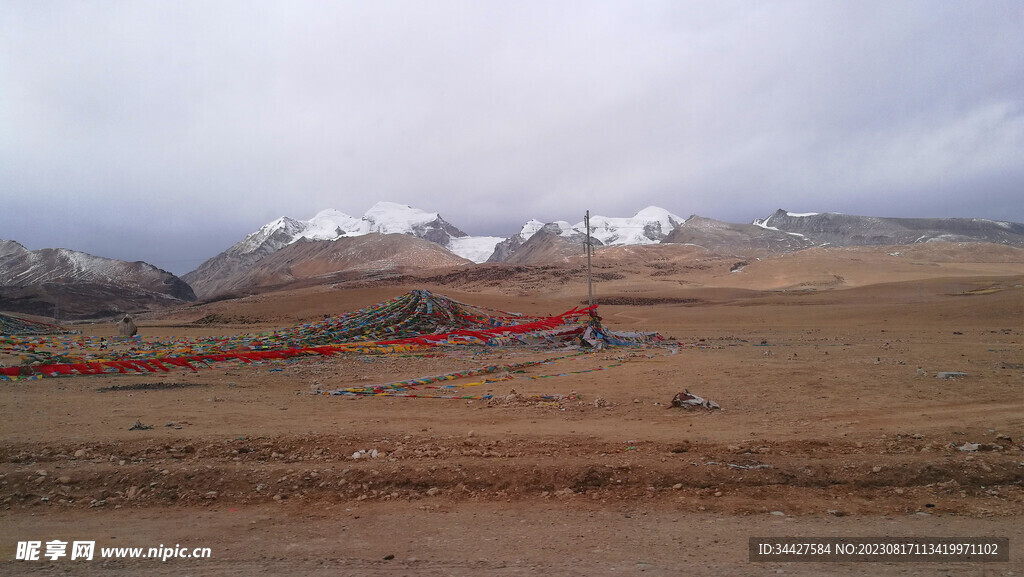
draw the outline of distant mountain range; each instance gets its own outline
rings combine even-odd
[[[60,249],[29,251],[17,243],[0,242],[0,309],[49,315],[58,302],[94,300],[93,315],[156,306],[298,282],[314,282],[471,265],[475,263],[539,264],[560,261],[582,254],[586,235],[584,223],[529,221],[512,237],[470,236],[435,213],[390,202],[378,202],[359,218],[329,208],[304,221],[284,216],[266,224],[180,279],[144,263],[124,263]],[[662,243],[696,245],[712,251],[736,254],[746,251],[790,252],[816,246],[898,245],[931,242],[985,242],[1024,247],[1024,223],[964,218],[883,218],[830,213],[793,213],[782,210],[748,224],[729,223],[695,215],[684,218],[658,207],[648,207],[629,217],[590,217],[592,241],[596,247]],[[72,306],[74,313],[64,304],[63,314],[88,314],[85,307]],[[66,296],[78,290],[80,297]]]
[[[196,297],[191,287],[173,274],[143,262],[128,262],[104,258],[66,249],[29,250],[17,242],[0,240],[0,310],[64,319],[75,319],[114,315],[195,301]]]
[[[514,237],[470,236],[443,219],[439,214],[389,202],[378,202],[359,219],[333,209],[323,210],[307,222],[283,217],[269,223],[183,277],[202,299],[229,291],[245,290],[289,279],[308,278],[293,265],[297,262],[290,256],[267,260],[267,256],[301,241],[335,243],[351,248],[353,239],[375,233],[386,236],[397,235],[430,242],[448,250],[449,259],[436,254],[412,262],[378,261],[377,270],[402,270],[438,268],[485,262],[538,262],[579,252],[586,234],[583,222],[574,225],[561,221],[545,224],[532,219]],[[656,207],[649,207],[628,218],[591,217],[591,227],[596,246],[657,243],[683,222],[683,218]],[[363,270],[364,266],[355,264],[361,260],[372,262],[378,257],[344,258],[345,266],[335,259],[334,264],[305,265],[305,270],[325,270],[333,266],[335,273]],[[317,259],[325,259],[331,250],[317,251]],[[404,241],[389,238],[391,247],[397,247]],[[373,243],[356,243],[368,248]]]
[[[764,229],[802,237],[817,245],[846,246],[879,245],[901,245],[940,241],[951,242],[987,242],[1017,246],[1024,246],[1024,224],[983,219],[959,218],[896,218],[856,216],[837,213],[791,213],[780,209],[767,218],[755,220],[753,224]]]
[[[315,242],[331,242],[374,234],[374,238],[396,234],[432,242],[433,246],[448,249],[454,265],[468,262],[451,254],[456,251],[473,255],[480,251],[479,244],[490,244],[491,249],[502,238],[483,236],[484,240],[472,239],[437,214],[390,202],[378,202],[359,219],[333,209],[323,210],[309,220],[298,220],[287,217],[281,217],[267,224],[182,277],[202,299],[227,291],[243,289],[264,284],[264,278],[280,281],[293,276],[292,272],[266,268],[278,266],[290,266],[286,256],[256,266],[266,257],[300,241]],[[390,245],[395,248],[401,243],[398,239],[390,239]],[[352,247],[351,243],[346,242],[336,246]],[[367,256],[364,261],[369,262],[377,257]]]
[[[266,225],[183,277],[203,299],[231,290],[246,290],[279,282],[309,278],[302,270],[337,273],[364,273],[372,262],[378,271],[440,268],[475,263],[539,264],[562,260],[581,254],[586,235],[584,223],[529,221],[510,238],[469,236],[437,214],[389,202],[379,202],[358,219],[335,210],[324,210],[306,222],[283,217]],[[783,252],[818,246],[884,245],[942,241],[990,242],[1024,247],[1024,225],[1009,222],[959,218],[937,219],[881,218],[827,213],[791,213],[781,209],[764,219],[757,219],[749,224],[732,224],[695,215],[685,218],[653,205],[629,217],[592,216],[590,220],[592,241],[596,247],[661,243],[692,244],[714,251],[738,252],[756,250]],[[375,232],[431,241],[463,260],[442,257],[440,252],[414,262],[353,255],[352,239]],[[328,242],[317,249],[303,248],[304,262],[291,252],[269,261],[264,257],[301,241]],[[400,253],[401,239],[389,239],[389,246]],[[335,249],[346,253],[344,258],[328,257]],[[357,244],[366,248],[374,245],[370,242]]]

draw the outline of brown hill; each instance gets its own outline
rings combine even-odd
[[[234,292],[250,292],[257,289],[294,284],[325,283],[356,279],[377,278],[402,274],[414,270],[427,272],[470,264],[468,260],[459,257],[433,242],[402,234],[386,234],[371,233],[366,235],[342,238],[332,241],[320,241],[300,240],[266,256],[246,269],[213,279],[204,286],[204,296]]]

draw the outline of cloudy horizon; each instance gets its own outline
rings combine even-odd
[[[895,217],[973,217],[1024,223],[1024,4],[1015,1],[791,2],[334,2],[56,2],[11,0],[0,9],[0,238],[33,248],[64,247],[110,258],[145,261],[182,275],[280,215],[304,220],[329,207],[358,217],[377,201],[393,201],[437,213],[469,234],[508,236],[532,218],[578,222],[584,213],[629,217],[648,205],[733,222],[747,222],[783,210]]]

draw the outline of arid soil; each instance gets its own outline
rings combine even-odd
[[[827,254],[784,257],[804,259],[801,266],[753,260],[740,273],[730,273],[735,257],[673,262],[666,258],[655,277],[645,264],[598,269],[620,275],[597,284],[601,316],[613,330],[657,330],[668,339],[658,347],[609,349],[499,375],[503,380],[455,389],[465,395],[495,394],[491,400],[327,396],[312,393],[559,355],[550,351],[464,349],[431,355],[334,357],[143,375],[89,376],[0,383],[0,572],[123,575],[446,575],[915,574],[1020,575],[1024,566],[1024,265],[1008,253],[966,262],[939,251],[886,270],[892,256],[884,248]],[[570,263],[561,269],[526,269],[494,288],[482,272],[461,284],[447,276],[402,284],[309,287],[180,309],[140,319],[141,334],[197,336],[259,331],[361,308],[415,288],[427,288],[467,303],[532,314],[556,314],[579,304],[586,293]],[[1009,536],[1009,563],[749,563],[748,538],[760,536]],[[19,540],[95,540],[98,547],[210,546],[212,559],[15,560]],[[721,410],[671,408],[671,397],[684,389],[720,404]],[[77,325],[85,334],[113,335],[113,324]],[[940,371],[966,374],[944,380]]]

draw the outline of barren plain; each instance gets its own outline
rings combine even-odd
[[[604,323],[614,330],[657,331],[668,340],[653,348],[611,348],[534,367],[467,389],[494,399],[442,399],[326,396],[312,391],[378,383],[552,356],[548,352],[505,349],[442,351],[435,355],[343,356],[132,375],[95,375],[0,383],[0,572],[5,574],[200,575],[740,575],[781,574],[1020,575],[1024,566],[1024,251],[996,246],[935,243],[924,246],[805,250],[791,255],[715,256],[695,247],[640,247],[598,251],[595,291]],[[421,287],[470,304],[536,315],[557,314],[586,302],[586,285],[579,261],[547,266],[483,266],[441,274],[306,286],[146,315],[138,321],[143,336],[200,336],[263,331],[351,311]],[[1009,563],[750,563],[747,539],[768,536],[1009,537]],[[14,560],[18,541],[95,540],[98,547],[210,547],[210,559]],[[685,389],[720,404],[721,410],[671,408],[672,396]],[[113,324],[75,324],[85,335],[112,336]]]

